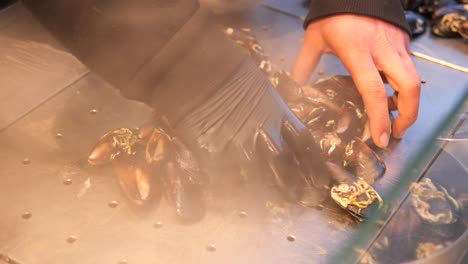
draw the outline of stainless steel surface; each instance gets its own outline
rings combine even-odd
[[[90,74],[67,53],[60,50],[40,26],[34,23],[20,4],[0,13],[0,96],[0,113],[3,129],[0,133],[0,211],[0,254],[10,255],[22,263],[159,263],[324,263],[337,252],[350,236],[359,232],[361,225],[355,223],[343,210],[331,205],[323,209],[309,209],[282,203],[275,195],[263,190],[252,192],[235,188],[226,200],[214,197],[205,218],[198,224],[184,225],[177,222],[171,209],[162,201],[144,208],[136,208],[126,202],[110,167],[94,168],[85,164],[88,151],[102,134],[113,128],[139,125],[151,115],[151,111],[143,105],[125,100],[110,87],[94,75]],[[402,177],[401,172],[408,160],[418,155],[425,144],[433,144],[431,134],[447,117],[456,103],[466,95],[468,88],[468,75],[421,60],[414,60],[424,80],[420,117],[402,141],[392,141],[389,148],[381,152],[388,166],[388,173],[377,185],[386,190]],[[260,6],[242,17],[223,17],[224,23],[236,26],[251,26],[273,61],[289,69],[300,46],[303,32],[300,20]],[[426,36],[413,43],[413,47],[430,46],[433,53],[455,53],[457,62],[468,54],[468,46],[448,40],[434,41]],[[327,55],[319,66],[328,75],[345,72],[344,68],[336,58]],[[11,48],[22,44],[26,54],[33,54],[42,63],[38,64],[23,59],[18,64],[5,59],[15,55],[17,50]],[[4,87],[14,82],[22,91],[6,97]],[[119,206],[112,208],[107,203],[116,200]],[[97,114],[90,114],[90,109],[97,109]],[[76,237],[72,244],[70,236]]]

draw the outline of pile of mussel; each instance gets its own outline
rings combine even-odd
[[[152,120],[135,129],[121,128],[111,131],[102,136],[89,155],[88,162],[92,165],[103,165],[111,163],[115,170],[121,189],[130,202],[136,205],[142,206],[158,199],[161,194],[166,198],[167,202],[173,206],[180,220],[185,221],[196,221],[202,218],[205,204],[202,188],[206,180],[203,173],[200,169],[196,160],[187,146],[175,136],[165,117],[156,116]]]
[[[327,161],[334,178],[334,184],[330,189],[330,196],[337,204],[359,220],[363,220],[373,211],[381,206],[383,202],[376,190],[370,185],[385,172],[385,164],[366,143],[370,137],[367,115],[361,98],[350,76],[334,76],[322,79],[313,85],[301,87],[290,78],[288,73],[279,69],[270,62],[262,47],[248,28],[239,29],[227,28],[224,33],[231,39],[246,50],[299,119],[308,127],[315,140],[319,144],[323,157]],[[89,162],[94,165],[111,163],[115,169],[121,188],[130,201],[137,205],[149,204],[155,197],[162,193],[166,200],[174,206],[180,219],[197,220],[203,216],[205,180],[196,160],[189,149],[177,138],[165,118],[160,116],[137,129],[120,128],[105,134],[96,145],[88,158]]]
[[[432,34],[438,37],[447,38],[461,38],[468,39],[468,1],[466,0],[449,1],[445,0],[401,0],[406,13],[406,17],[410,25],[414,38],[424,33],[428,24],[430,25]]]
[[[371,184],[385,173],[386,167],[384,162],[372,149],[367,143],[371,139],[367,114],[361,97],[355,85],[350,76],[333,76],[321,79],[312,85],[301,86],[289,77],[289,73],[280,69],[270,61],[268,56],[256,39],[249,28],[234,29],[229,27],[224,33],[239,45],[247,50],[253,60],[266,75],[293,112],[307,127],[320,147],[324,160],[328,161],[329,166],[334,175],[335,183],[330,192],[331,198],[341,207],[345,209],[357,219],[361,221],[377,208],[384,204],[381,198]],[[340,169],[343,169],[350,173],[342,173]]]

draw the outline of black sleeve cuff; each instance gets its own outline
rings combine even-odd
[[[410,29],[408,24],[406,21],[403,9],[400,0],[312,0],[309,13],[304,22],[304,29],[313,21],[328,16],[332,15],[348,13],[369,16],[383,20],[401,28],[411,35]]]

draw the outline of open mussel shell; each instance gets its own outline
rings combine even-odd
[[[147,143],[145,153],[145,158],[148,163],[152,163],[161,162],[170,158],[171,151],[170,148],[171,142],[171,138],[165,131],[160,128],[155,128],[152,132],[150,137]]]
[[[440,37],[444,37],[448,38],[453,37],[459,37],[468,38],[468,3],[458,4],[445,6],[438,9],[433,13],[432,18],[435,22],[432,28],[433,34]]]
[[[121,189],[127,198],[134,204],[139,205],[143,205],[150,201],[152,197],[156,195],[155,187],[156,185],[154,181],[157,177],[153,175],[159,173],[158,168],[150,168],[144,157],[145,144],[148,140],[150,133],[155,129],[150,126],[145,126],[140,129],[134,129],[122,128],[111,131],[102,136],[93,149],[88,158],[88,162],[93,165],[100,165],[111,162],[117,176]]]
[[[420,236],[425,239],[423,240],[437,242],[454,239],[462,230],[466,229],[463,223],[460,203],[453,197],[452,197],[443,186],[433,181],[429,178],[424,178],[419,182],[412,185],[410,199],[412,211],[421,219]]]
[[[109,132],[102,136],[97,143],[93,148],[88,158],[88,162],[93,165],[101,165],[114,160],[117,156],[122,155],[134,155],[134,149],[139,140],[138,139],[137,132],[138,131],[126,128],[121,128]]]
[[[126,197],[132,202],[137,205],[144,205],[154,197],[156,193],[155,180],[157,178],[152,175],[156,172],[150,169],[147,164],[141,163],[136,163],[131,160],[119,159],[113,163],[114,168],[118,178],[120,186]]]
[[[327,164],[334,178],[335,182],[330,191],[332,199],[341,207],[346,210],[359,221],[361,221],[373,214],[382,206],[383,202],[376,190],[364,181],[356,177],[337,165],[328,162]]]

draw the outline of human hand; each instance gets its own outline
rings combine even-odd
[[[306,31],[304,42],[292,71],[292,78],[300,84],[305,84],[319,61],[323,53],[330,53],[338,56],[350,73],[361,94],[369,116],[371,132],[373,140],[378,147],[387,147],[390,131],[390,122],[388,110],[399,110],[392,129],[394,138],[402,138],[407,130],[416,120],[418,115],[420,91],[420,79],[416,69],[410,57],[409,38],[408,34],[400,28],[379,19],[351,14],[343,14],[320,19],[310,23]],[[395,90],[395,94],[392,98],[389,105],[384,84],[378,71],[383,72],[391,87]]]

